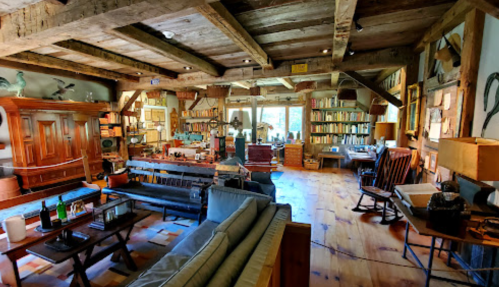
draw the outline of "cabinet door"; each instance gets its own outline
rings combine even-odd
[[[56,164],[60,162],[60,157],[61,143],[60,134],[58,131],[59,123],[59,119],[57,115],[51,114],[40,114],[35,114],[34,119],[36,151],[37,165],[40,166],[47,165]]]
[[[81,118],[79,118],[74,120],[74,157],[78,158],[82,156],[82,154],[81,150],[84,149],[86,150],[88,155],[90,152],[89,148],[90,146],[89,141],[88,117],[87,119]]]
[[[70,115],[62,115],[61,118],[61,127],[62,139],[63,151],[62,149],[64,161],[68,161],[74,159],[73,144],[74,143],[73,138],[73,129],[74,131],[72,116]]]
[[[89,154],[90,158],[93,159],[101,159],[102,157],[101,143],[100,136],[100,129],[99,118],[97,117],[91,117],[92,127],[92,140],[93,144],[92,151],[93,149],[93,154]]]

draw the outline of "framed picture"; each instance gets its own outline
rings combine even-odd
[[[421,96],[422,84],[417,82],[416,84],[412,85],[407,88],[407,115],[406,128],[405,133],[409,135],[416,136],[418,135],[419,120],[420,100]]]
[[[151,129],[156,129],[156,126],[154,122],[147,122],[146,125],[146,129],[150,130]]]
[[[431,172],[436,172],[438,164],[438,153],[436,152],[429,152],[429,166],[428,170],[433,171]]]

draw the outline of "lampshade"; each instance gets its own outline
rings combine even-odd
[[[383,136],[385,140],[396,140],[396,123],[394,122],[377,122],[375,128],[374,138],[379,141]]]
[[[438,152],[438,165],[475,180],[482,181],[499,181],[499,162],[497,158],[499,154],[499,141],[490,139],[478,138],[455,138],[439,139]]]
[[[237,117],[240,122],[242,122],[242,128],[245,129],[250,129],[252,128],[252,124],[250,119],[250,115],[248,111],[242,111],[236,110],[238,111],[233,111],[231,115],[230,122],[231,122]]]

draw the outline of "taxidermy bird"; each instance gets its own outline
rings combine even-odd
[[[19,97],[23,97],[22,93],[26,85],[26,81],[24,80],[23,75],[24,74],[22,71],[18,71],[17,75],[16,76],[16,83],[12,83],[12,84],[4,78],[0,76],[0,90],[5,90],[9,92],[16,92],[16,96]]]
[[[496,90],[495,98],[495,102],[493,107],[491,111],[487,113],[487,115],[484,122],[482,130],[481,137],[484,137],[485,131],[489,123],[493,116],[499,112],[499,86]],[[490,90],[493,83],[496,79],[499,83],[499,73],[495,72],[497,73],[492,73],[487,79],[484,95],[484,110],[486,113],[487,109],[488,99]]]
[[[72,88],[75,87],[75,84],[71,83],[70,84],[66,86],[66,83],[63,81],[59,79],[55,78],[52,78],[57,82],[58,88],[59,90],[55,92],[51,95],[53,99],[54,98],[56,97],[60,100],[63,100],[62,95],[69,91],[75,92],[76,91]]]

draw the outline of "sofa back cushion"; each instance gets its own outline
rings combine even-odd
[[[113,175],[109,175],[108,178],[108,187],[110,188],[114,188],[119,187],[128,183],[129,182],[128,173],[121,173],[123,174]]]
[[[246,198],[251,197],[256,199],[257,213],[261,213],[272,199],[272,198],[268,196],[247,191],[238,189],[219,186],[212,186],[209,188],[208,199],[208,204],[207,219],[216,222],[220,223],[226,219],[239,208]]]
[[[222,232],[226,233],[228,238],[229,244],[229,250],[232,250],[242,239],[247,233],[251,227],[257,215],[256,202],[254,198],[248,197],[243,203],[237,210],[213,230],[214,233],[218,232]]]
[[[247,261],[256,246],[264,233],[275,214],[276,210],[276,204],[272,203],[271,202],[258,218],[248,234],[234,250],[225,259],[208,283],[207,287],[228,287],[234,285]]]
[[[165,281],[160,287],[198,287],[205,286],[210,277],[214,274],[216,270],[225,258],[228,246],[228,239],[226,233],[219,232],[212,236],[210,240],[179,270]]]

